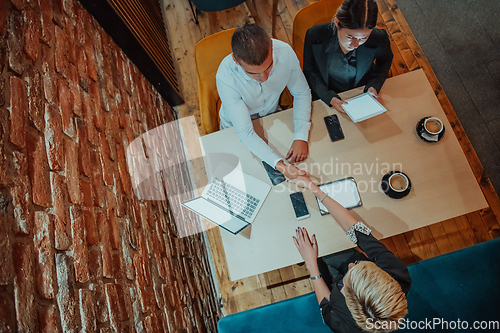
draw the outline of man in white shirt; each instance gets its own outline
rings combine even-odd
[[[287,86],[294,99],[293,103],[294,139],[285,158],[291,163],[301,162],[307,158],[308,152],[308,139],[310,127],[311,101],[311,95],[309,87],[301,69],[299,62],[292,48],[287,44],[278,40],[269,38],[265,30],[253,23],[239,28],[234,32],[231,43],[233,53],[225,58],[219,66],[216,78],[218,92],[222,103],[219,113],[221,121],[221,128],[226,128],[234,126],[239,139],[243,142],[252,153],[290,178],[294,178],[299,174],[305,173],[292,164],[286,165],[283,159],[274,152],[255,132],[251,120],[276,112],[281,93]]]

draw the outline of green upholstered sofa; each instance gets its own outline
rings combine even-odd
[[[408,297],[408,314],[397,332],[414,332],[424,330],[432,332],[474,331],[474,325],[485,327],[489,325],[488,329],[476,331],[493,332],[500,332],[500,271],[500,238],[492,240],[410,265],[409,270],[413,281]],[[329,333],[330,329],[322,321],[315,294],[311,293],[305,295],[227,316],[218,321],[218,333],[306,332]]]

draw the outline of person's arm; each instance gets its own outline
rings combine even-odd
[[[223,102],[223,108],[231,112],[220,113],[221,118],[223,117],[227,118],[234,127],[240,141],[254,154],[259,158],[274,167],[281,159],[255,132],[249,113],[248,108],[237,89],[226,83],[222,79],[218,78],[216,79],[218,94]]]
[[[294,133],[294,140],[288,152],[284,158],[289,160],[291,163],[300,162],[306,159],[308,154],[308,141],[311,124],[311,93],[308,84],[300,67],[300,64],[294,51],[286,44],[281,61],[285,61],[285,53],[286,55],[290,73],[287,86],[293,98],[293,111]]]
[[[375,62],[371,69],[369,73],[370,77],[365,86],[364,92],[368,92],[370,88],[375,89],[377,96],[386,79],[392,63],[393,57],[393,53],[391,49],[390,41],[386,31],[384,30],[378,30],[377,32],[380,34],[376,40],[379,45],[379,50],[374,58]]]
[[[315,43],[317,38],[321,37],[317,27],[316,26],[309,29],[306,33],[303,52],[303,71],[307,81],[312,91],[324,102],[331,107],[332,98],[336,98],[341,99],[335,91],[328,89],[328,85],[323,79],[321,74],[313,52],[313,46]],[[325,40],[321,41],[325,43]]]
[[[317,241],[315,235],[310,239],[306,229],[299,227],[296,231],[296,235],[293,239],[296,246],[303,259],[310,274],[311,279],[312,278],[320,276],[320,272],[318,266],[317,260],[318,254],[318,248]],[[329,299],[330,291],[328,287],[322,277],[312,280],[313,285],[317,298],[319,305],[324,298]]]

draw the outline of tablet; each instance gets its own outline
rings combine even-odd
[[[319,185],[318,187],[345,208],[350,209],[358,207],[362,205],[362,203],[355,179],[352,176],[347,178],[341,179]],[[316,198],[319,208],[321,215],[325,215],[329,214],[329,213],[325,206]]]

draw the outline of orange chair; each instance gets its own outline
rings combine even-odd
[[[222,31],[209,36],[198,42],[195,48],[195,59],[198,81],[201,122],[202,127],[206,134],[218,131],[220,127],[219,111],[221,106],[221,102],[216,85],[216,74],[221,61],[232,52],[231,45],[231,38],[236,28]],[[280,106],[284,109],[292,108],[293,98],[286,87],[280,98]]]
[[[298,11],[293,21],[292,46],[300,62],[301,67],[303,67],[303,52],[305,37],[307,30],[313,26],[322,23],[330,22],[344,0],[322,0],[305,7]]]
[[[221,105],[221,101],[218,94],[216,84],[216,74],[221,61],[232,52],[231,45],[231,38],[236,28],[234,28],[216,33],[205,38],[198,42],[195,48],[195,59],[198,81],[200,107],[201,123],[203,129],[208,134],[219,130],[220,126],[220,121],[218,113]]]

